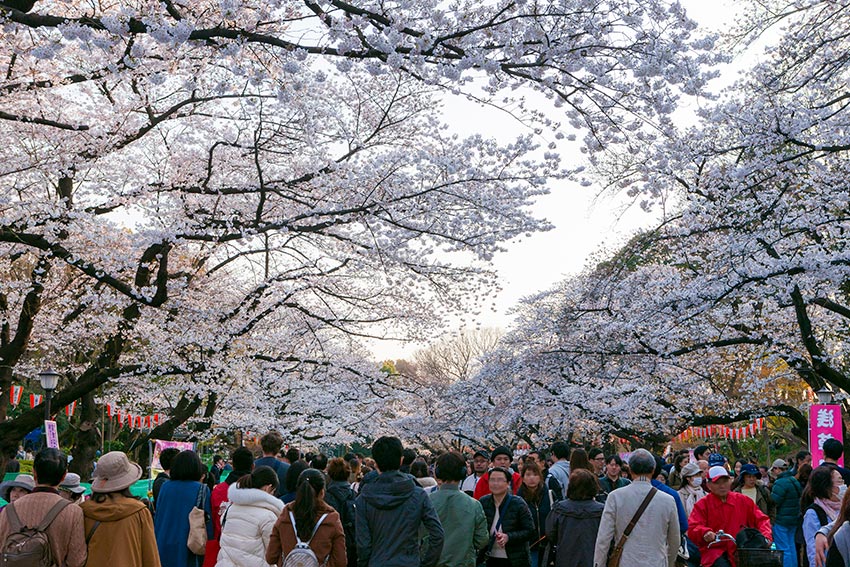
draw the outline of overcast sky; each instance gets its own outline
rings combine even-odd
[[[589,261],[591,254],[603,248],[615,248],[640,228],[652,226],[658,219],[658,215],[644,212],[638,206],[630,206],[627,197],[608,194],[601,195],[599,186],[584,187],[568,182],[557,182],[550,186],[551,193],[540,198],[532,210],[535,215],[547,219],[556,227],[552,230],[507,243],[506,251],[497,255],[493,262],[502,290],[494,300],[495,310],[485,309],[479,318],[465,317],[456,328],[482,326],[509,329],[512,318],[509,313],[520,299],[551,287],[557,282],[581,271]],[[447,101],[445,119],[462,135],[475,133],[509,139],[524,131],[509,116],[494,109],[482,109],[457,101]],[[683,0],[682,4],[694,20],[710,29],[717,29],[732,18],[732,0],[707,1],[701,0]],[[395,342],[380,342],[370,346],[377,359],[408,358],[425,344],[402,344]],[[577,151],[561,155],[568,166],[580,165],[583,160]],[[733,69],[720,80],[724,83],[729,82],[734,74]],[[553,113],[562,111],[552,108]]]

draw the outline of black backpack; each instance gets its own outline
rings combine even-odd
[[[9,531],[0,554],[0,567],[54,567],[59,565],[58,560],[54,558],[47,530],[51,524],[66,506],[71,505],[70,501],[62,499],[52,507],[38,526],[32,527],[23,525],[15,509],[14,504],[7,505],[5,509],[9,524]]]

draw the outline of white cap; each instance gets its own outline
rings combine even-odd
[[[725,467],[721,466],[714,466],[709,469],[708,474],[709,479],[713,482],[722,477],[730,477],[729,473]]]

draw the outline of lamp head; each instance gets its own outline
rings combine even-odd
[[[833,393],[829,388],[823,387],[818,390],[815,393],[817,397],[819,404],[824,405],[833,402]]]
[[[58,384],[60,374],[54,370],[50,369],[46,369],[38,374],[41,385],[44,390],[55,390]]]

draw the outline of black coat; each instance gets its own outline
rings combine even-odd
[[[602,504],[594,500],[577,501],[568,499],[557,503],[549,516],[547,524],[547,534],[552,544],[556,546],[555,555],[555,567],[585,567],[593,564],[596,539],[604,508]]]
[[[406,567],[418,565],[422,567],[434,567],[438,563],[442,549],[444,537],[443,529],[429,496],[414,480],[412,476],[396,471],[389,471],[379,475],[372,481],[361,486],[361,491],[355,502],[355,537],[357,545],[357,559],[359,567]],[[428,545],[420,558],[420,527],[424,527],[428,537]]]
[[[501,531],[508,535],[508,540],[505,550],[512,567],[527,567],[531,565],[531,560],[529,544],[536,540],[536,531],[532,515],[526,503],[522,498],[511,496],[501,517]],[[492,527],[496,512],[495,503],[492,495],[486,495],[480,499],[487,520],[488,530]]]
[[[324,498],[326,503],[334,508],[339,513],[345,536],[346,544],[346,552],[349,566],[356,567],[357,561],[355,531],[355,494],[348,481],[331,481],[326,489]]]

